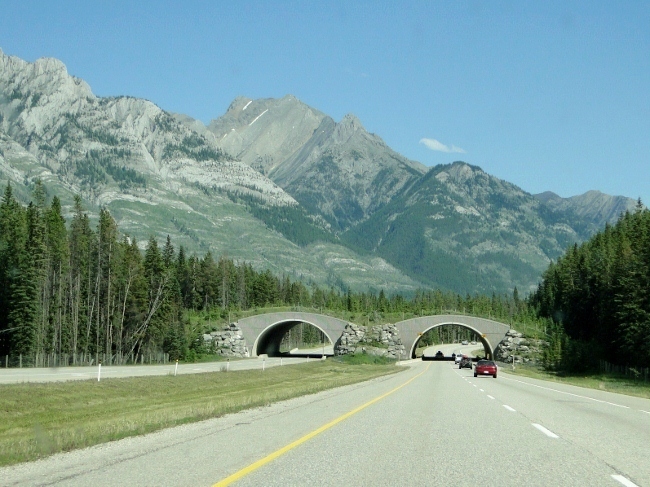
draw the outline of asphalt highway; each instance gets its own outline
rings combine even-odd
[[[453,362],[412,360],[402,373],[212,420],[90,448],[0,470],[0,485],[49,485],[72,486],[98,485],[235,486],[367,485],[380,486],[478,485],[521,486],[650,486],[650,461],[647,454],[650,443],[650,400],[520,378],[500,371],[498,378],[473,376],[473,371],[454,367]]]
[[[180,364],[176,367],[175,362],[164,365],[139,365],[117,366],[88,366],[45,368],[14,368],[0,369],[0,384],[31,382],[49,382],[58,381],[118,378],[140,376],[148,376],[192,374],[207,372],[218,372],[226,369],[234,371],[239,370],[259,369],[266,367],[294,364],[316,359],[315,358],[285,357],[281,359],[276,357],[258,357],[260,358],[190,364]]]

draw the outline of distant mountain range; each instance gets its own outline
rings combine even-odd
[[[162,240],[169,234],[176,245],[183,245],[189,252],[221,254],[309,282],[341,288],[412,292],[418,288],[435,286],[460,292],[510,292],[516,286],[524,292],[534,288],[543,270],[572,243],[582,241],[637,203],[634,199],[591,191],[581,196],[562,198],[549,192],[534,196],[465,162],[428,168],[391,150],[379,136],[367,132],[355,115],[346,115],[340,123],[289,95],[279,99],[235,99],[225,114],[207,125],[184,115],[167,112],[148,101],[130,97],[96,97],[84,81],[69,75],[61,61],[43,58],[31,63],[0,53],[0,183],[11,181],[15,193],[27,203],[34,180],[41,179],[50,193],[58,195],[69,212],[74,194],[81,194],[91,216],[102,206],[109,208],[122,231],[144,243],[151,234]]]

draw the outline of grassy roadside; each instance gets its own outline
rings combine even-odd
[[[33,460],[51,454],[90,446],[105,442],[147,433],[173,426],[216,417],[226,414],[332,388],[364,381],[401,370],[393,365],[378,363],[354,365],[331,360],[289,366],[268,368],[264,373],[259,370],[209,373],[190,375],[109,379],[101,382],[91,381],[76,381],[55,383],[7,385],[0,386],[0,466]]]
[[[611,374],[565,375],[549,372],[536,368],[518,365],[513,372],[511,365],[499,364],[500,370],[505,373],[538,379],[552,382],[561,383],[587,388],[622,394],[650,399],[650,382],[645,383],[628,379],[624,377],[615,376]]]

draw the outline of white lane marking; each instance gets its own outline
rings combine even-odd
[[[546,435],[552,438],[558,438],[560,437],[540,424],[532,423],[533,426]]]
[[[642,412],[648,414],[650,414],[650,411],[640,410]]]
[[[251,122],[250,121],[249,126],[251,126],[263,115],[269,110],[267,109],[266,109]]]
[[[492,396],[490,395],[487,395],[487,397],[493,400],[496,399]]]
[[[507,405],[503,405],[503,407],[512,412],[516,412],[516,410],[511,407]]]
[[[473,386],[473,387],[477,387],[474,383]]]
[[[251,100],[243,107],[242,111],[246,110],[246,109],[252,102],[252,100]]]
[[[625,477],[621,475],[612,475],[612,478],[617,481],[623,485],[627,487],[640,487]]]
[[[482,392],[484,392],[484,390],[482,389],[478,389]]]
[[[586,399],[593,401],[610,405],[622,408],[629,409],[629,407],[622,405],[602,400],[600,400],[590,397],[562,391],[555,389],[541,386],[514,379],[504,377],[505,380],[511,380],[516,382],[534,387],[559,393],[575,397]]]

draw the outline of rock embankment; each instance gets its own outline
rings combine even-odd
[[[495,359],[507,363],[512,363],[514,358],[515,364],[520,363],[525,363],[538,364],[542,355],[542,349],[546,343],[542,340],[537,339],[527,338],[521,333],[511,328],[506,334],[506,337],[498,344],[495,350]]]
[[[209,333],[203,334],[204,346],[214,353],[218,353],[225,356],[240,357],[249,357],[249,351],[246,342],[241,332],[241,328],[235,323],[232,323],[220,331],[213,331]]]
[[[371,326],[369,332],[366,326],[349,323],[346,327],[340,339],[335,347],[335,354],[338,355],[361,353],[384,356],[391,358],[398,359],[405,356],[405,350],[398,330],[396,326],[392,324],[377,325]]]

